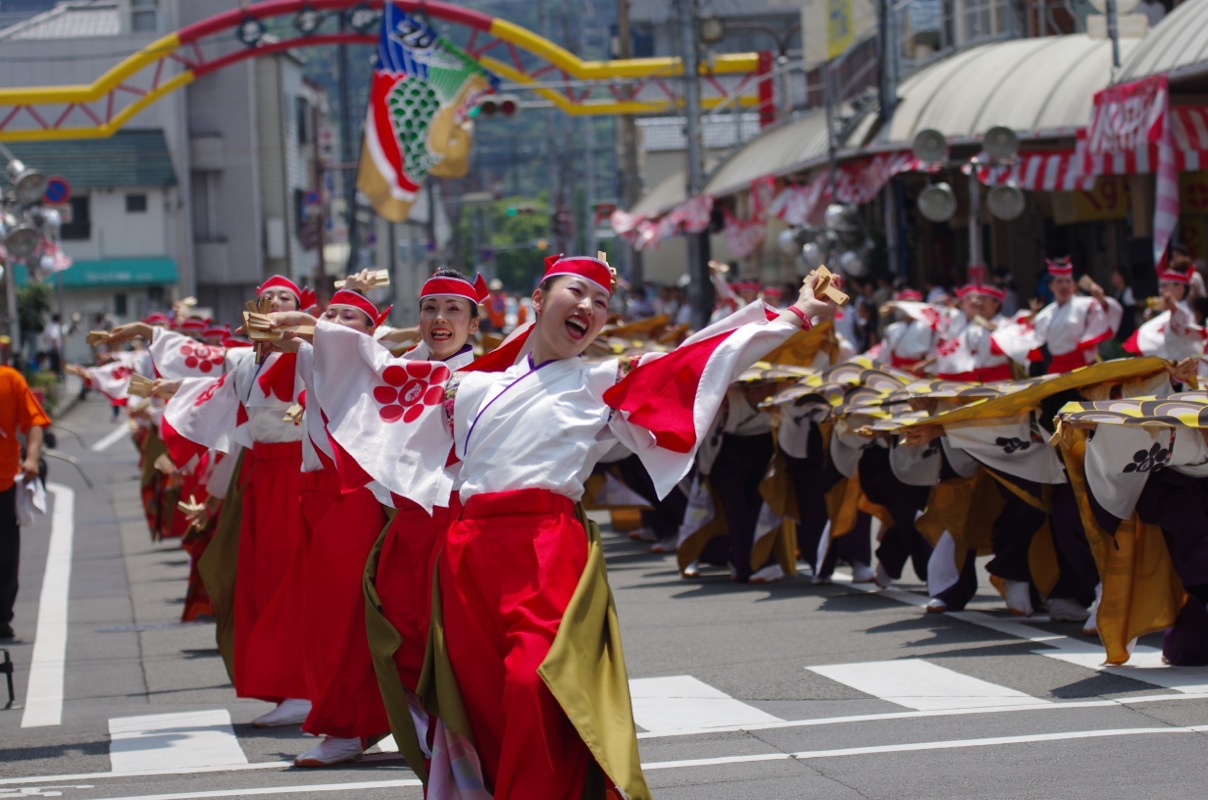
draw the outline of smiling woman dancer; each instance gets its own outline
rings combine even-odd
[[[662,495],[686,473],[704,430],[736,374],[832,306],[814,298],[812,281],[803,286],[795,305],[771,319],[758,303],[698,334],[672,354],[637,365],[638,359],[586,362],[579,358],[606,322],[613,278],[607,263],[586,257],[551,259],[532,301],[537,320],[528,338],[529,356],[504,372],[459,374],[451,386],[447,372],[427,366],[400,421],[381,434],[390,450],[403,446],[410,464],[445,453],[452,442],[461,461],[459,497],[463,505],[438,560],[439,607],[433,610],[433,625],[440,621],[451,674],[435,668],[440,714],[451,690],[459,692],[469,730],[455,731],[453,717],[441,719],[428,785],[428,797],[580,799],[587,785],[613,784],[630,800],[650,797],[641,773],[615,621],[597,537],[589,533],[575,508],[594,463],[619,441],[641,457]],[[348,386],[365,382],[365,362],[323,358],[324,342],[348,337],[336,327],[320,324],[316,337],[316,383],[334,439],[352,438],[371,401],[361,396],[356,414],[347,405]],[[415,468],[400,459],[396,475],[380,476],[406,492],[419,481]],[[398,363],[362,348],[376,377]],[[612,664],[606,692],[600,665]],[[576,625],[560,626],[566,614],[575,614]],[[572,663],[586,651],[587,667]],[[444,404],[431,389],[444,386]],[[443,419],[452,414],[452,440]]]
[[[302,723],[310,709],[303,672],[305,619],[298,613],[303,588],[290,572],[291,559],[303,541],[304,531],[299,501],[302,429],[283,418],[295,398],[295,355],[274,350],[258,361],[250,347],[227,352],[227,373],[218,378],[188,378],[181,381],[157,381],[157,390],[174,396],[165,409],[164,436],[173,460],[180,465],[209,447],[230,454],[246,448],[237,481],[242,490],[233,604],[234,638],[232,680],[237,695],[275,702],[276,707],[252,721],[258,728]],[[296,311],[312,299],[290,279],[275,274],[257,288],[257,299],[269,301],[271,312]]]
[[[299,613],[306,620],[304,668],[311,709],[301,728],[323,739],[293,762],[300,767],[326,767],[359,759],[364,749],[385,734],[388,724],[372,665],[365,629],[361,578],[366,556],[387,519],[381,505],[369,489],[344,492],[320,413],[311,407],[302,414],[307,434],[303,444],[301,502],[306,534],[305,546],[297,552],[295,567],[305,588]],[[363,272],[347,279],[344,290],[335,292],[321,319],[369,338],[388,315],[355,290],[368,282]],[[297,377],[313,394],[313,349],[298,339],[286,339],[281,348],[298,351]],[[314,324],[314,317],[295,313],[296,324]]]

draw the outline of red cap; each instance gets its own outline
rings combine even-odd
[[[256,289],[257,298],[266,291],[273,288],[284,288],[293,294],[298,303],[299,310],[304,310],[315,304],[315,293],[311,289],[301,290],[296,283],[283,275],[273,275]]]
[[[607,263],[597,259],[584,256],[577,256],[565,257],[559,255],[546,257],[545,261],[546,269],[542,277],[542,281],[553,277],[565,275],[575,275],[592,282],[601,287],[611,296],[614,273]]]
[[[151,314],[142,320],[145,324],[153,326],[169,326],[171,321],[164,313],[157,312]]]
[[[201,336],[206,339],[213,338],[225,339],[231,335],[231,330],[227,324],[222,326],[212,326],[207,328],[201,332]]]
[[[1046,267],[1050,275],[1057,276],[1067,276],[1072,277],[1073,273],[1073,267],[1071,259],[1068,255],[1058,259],[1046,259]]]
[[[199,334],[209,326],[210,321],[198,318],[189,318],[181,322],[179,328],[184,331]]]
[[[489,295],[488,285],[479,273],[472,284],[469,280],[447,276],[433,276],[428,279],[423,286],[420,293],[420,299],[427,297],[439,295],[450,295],[464,298],[475,304],[481,304]]]
[[[920,291],[913,289],[903,289],[895,294],[894,299],[900,301],[907,301],[920,302],[923,300],[923,296]]]
[[[353,308],[366,314],[373,326],[377,327],[389,316],[392,306],[388,307],[380,313],[375,305],[365,297],[354,291],[341,289],[334,293],[327,308]]]

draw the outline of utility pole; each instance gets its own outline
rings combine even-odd
[[[704,186],[701,123],[701,107],[696,23],[696,0],[675,0],[679,29],[681,33],[681,60],[683,65],[684,105],[687,163],[687,195],[692,198],[700,194]],[[687,233],[689,283],[688,298],[692,311],[691,322],[698,331],[707,325],[712,312],[713,293],[708,266],[710,257],[709,234],[707,229],[699,233]]]
[[[621,207],[628,211],[640,200],[642,187],[639,165],[636,118],[626,113],[617,119],[617,126],[620,154],[620,187]],[[616,58],[627,59],[632,57],[632,41],[629,14],[631,0],[617,0],[618,38]],[[631,285],[640,286],[644,281],[644,269],[642,253],[631,246],[620,247],[624,260],[622,264],[628,274]]]
[[[358,252],[358,233],[356,199],[356,167],[353,156],[351,111],[350,103],[348,46],[341,43],[338,47],[338,87],[340,103],[341,160],[345,166],[343,173],[347,222],[349,253],[346,273],[351,274],[356,271],[359,265]],[[339,31],[344,34],[347,29],[347,20],[344,14],[340,14]]]
[[[324,166],[320,141],[320,109],[317,102],[311,106],[312,156],[314,171],[314,190],[317,196],[316,245],[318,253],[318,262],[313,274],[312,283],[314,290],[322,293],[320,300],[326,302],[326,266],[325,262],[326,216],[324,193]]]

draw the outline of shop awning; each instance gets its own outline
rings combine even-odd
[[[1187,76],[1208,73],[1208,2],[1183,2],[1159,22],[1122,63],[1117,82],[1126,83],[1153,75],[1165,73],[1175,80]]]
[[[899,100],[889,123],[865,146],[909,148],[916,134],[925,129],[937,129],[954,142],[979,141],[988,129],[1001,124],[1013,129],[1022,140],[1074,135],[1090,119],[1093,94],[1109,85],[1111,74],[1111,43],[1081,34],[1013,40],[982,45],[950,56],[908,77],[898,88]],[[1120,41],[1121,54],[1125,58],[1140,42],[1126,39]]]
[[[52,283],[61,279],[64,289],[111,288],[177,284],[179,278],[177,264],[172,258],[135,258],[77,261],[69,268],[57,274],[58,278],[48,277],[45,282]],[[27,282],[24,268],[19,265],[16,272],[18,286]]]

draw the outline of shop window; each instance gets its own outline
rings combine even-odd
[[[131,31],[136,32],[156,32],[158,28],[158,0],[131,0]]]
[[[60,230],[60,239],[65,240],[87,240],[91,238],[90,209],[88,196],[70,198],[69,205],[65,207],[70,209],[69,214],[65,215]]]

